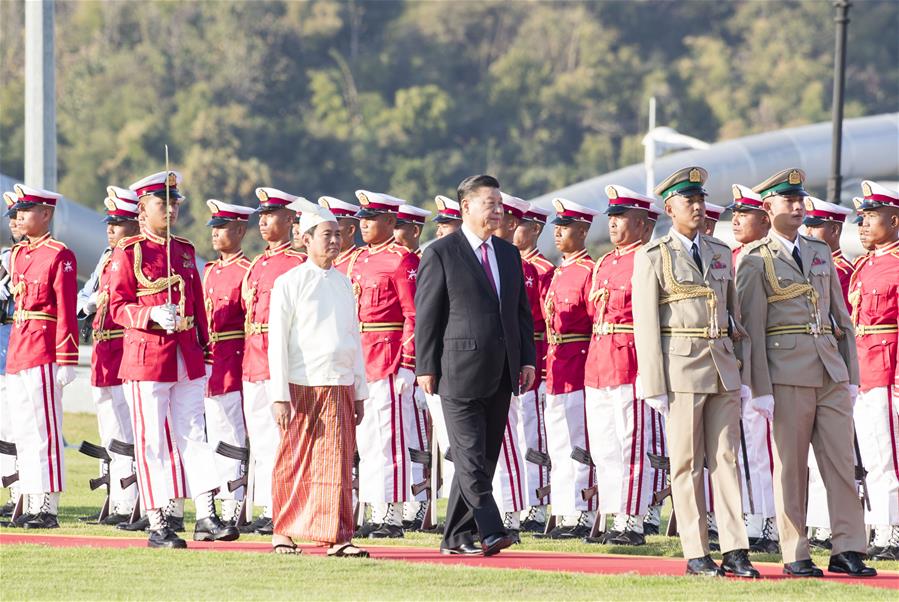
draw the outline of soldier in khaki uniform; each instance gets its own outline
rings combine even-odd
[[[797,234],[805,215],[804,173],[797,168],[780,171],[752,189],[760,195],[773,227],[768,236],[747,246],[742,255],[737,280],[742,315],[751,340],[751,409],[773,420],[774,494],[785,574],[800,577],[821,577],[824,573],[811,562],[805,527],[809,444],[813,447],[827,492],[832,531],[832,552],[828,571],[868,577],[877,573],[862,562],[866,543],[862,509],[854,482],[852,406],[858,390],[859,376],[854,334],[828,244]]]
[[[759,577],[748,558],[748,543],[742,516],[741,489],[737,466],[741,384],[740,367],[729,332],[741,333],[730,249],[719,240],[699,233],[704,219],[707,171],[698,167],[687,167],[672,174],[654,190],[665,202],[665,212],[673,219],[670,234],[645,245],[636,253],[633,273],[633,311],[638,369],[638,397],[642,392],[648,404],[667,417],[667,434],[671,466],[672,494],[684,555],[688,560],[686,574]],[[720,569],[710,557],[703,480],[703,466],[707,463],[716,495],[716,510],[723,561]]]

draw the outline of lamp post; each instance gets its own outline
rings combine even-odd
[[[828,180],[827,201],[839,205],[842,185],[841,166],[843,103],[845,78],[846,42],[849,19],[848,14],[851,4],[851,0],[834,0],[833,4],[836,10],[834,20],[836,24],[835,43],[833,95],[832,108],[832,150],[831,175]]]
[[[649,129],[641,141],[644,146],[644,165],[646,180],[645,184],[647,196],[652,196],[654,187],[654,162],[656,157],[670,151],[688,149],[706,149],[710,146],[707,142],[680,133],[672,128],[663,126],[655,127],[656,117],[656,108],[655,97],[650,97]]]

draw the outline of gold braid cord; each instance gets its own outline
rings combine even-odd
[[[866,255],[857,263],[851,276],[850,276],[848,300],[851,306],[851,319],[853,326],[857,327],[859,314],[861,303],[861,289],[855,287],[858,275],[862,267],[868,260],[870,256]]]
[[[766,245],[761,245],[759,249],[763,259],[765,277],[772,291],[771,295],[767,296],[768,303],[773,303],[793,299],[802,296],[806,296],[809,300],[813,308],[816,326],[820,329],[821,325],[820,315],[818,307],[818,294],[814,287],[807,283],[794,283],[785,287],[781,286],[777,277],[775,269],[773,256],[770,250]]]
[[[672,258],[668,247],[663,243],[658,246],[661,253],[663,276],[665,289],[671,292],[660,295],[659,304],[662,305],[689,299],[706,297],[709,315],[709,338],[719,338],[720,330],[717,314],[717,297],[714,290],[708,287],[694,284],[684,284],[677,281],[674,275]]]
[[[553,332],[552,325],[554,314],[554,307],[553,298],[555,293],[552,289],[552,287],[558,274],[561,273],[561,267],[555,269],[549,285],[547,288],[548,292],[547,296],[544,302],[544,311],[547,341],[552,345],[555,338],[555,336]]]
[[[26,289],[26,284],[25,279],[21,279],[18,283],[13,283],[10,289],[14,299],[16,308],[23,307],[23,300]],[[19,250],[22,247],[14,247],[10,255],[10,265],[9,272],[11,280],[14,276],[15,272],[14,263]]]
[[[178,306],[178,314],[183,320],[185,317],[185,312],[186,292],[184,289],[184,281],[180,274],[171,274],[167,277],[162,277],[155,280],[150,279],[142,272],[142,253],[140,243],[134,245],[134,274],[139,285],[137,293],[138,297],[157,294],[167,290],[170,285],[181,285]]]

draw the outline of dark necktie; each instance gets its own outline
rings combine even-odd
[[[699,269],[701,273],[703,270],[703,265],[701,257],[699,252],[698,245],[694,242],[691,248],[691,253],[694,260]]]
[[[803,270],[803,264],[798,246],[798,245],[793,247],[792,255],[798,266],[801,272]]]
[[[494,291],[498,297],[498,293],[495,280],[494,279],[488,256],[488,246],[487,242],[483,242],[480,248],[481,252],[481,262],[490,283]]]

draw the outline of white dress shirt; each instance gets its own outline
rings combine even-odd
[[[479,264],[482,264],[482,255],[481,246],[486,243],[487,247],[487,255],[493,278],[498,298],[501,292],[500,285],[499,270],[495,252],[492,241],[493,236],[489,236],[486,241],[482,239],[477,235],[463,223],[461,229],[464,235],[471,246],[474,253]]]
[[[700,239],[698,230],[693,240],[690,239],[673,228],[671,228],[670,233],[676,237],[680,241],[688,255],[692,256],[692,250],[694,243],[699,248]]]
[[[359,326],[352,286],[349,279],[334,268],[322,270],[311,259],[276,278],[270,300],[268,361],[270,370],[269,395],[273,402],[290,400],[289,383],[307,386],[354,385],[354,400],[362,400],[368,397]]]
[[[788,254],[792,255],[793,250],[796,246],[798,242],[798,233],[795,241],[790,241],[788,240],[778,233],[772,228],[770,231],[770,234],[775,237],[784,248]]]

